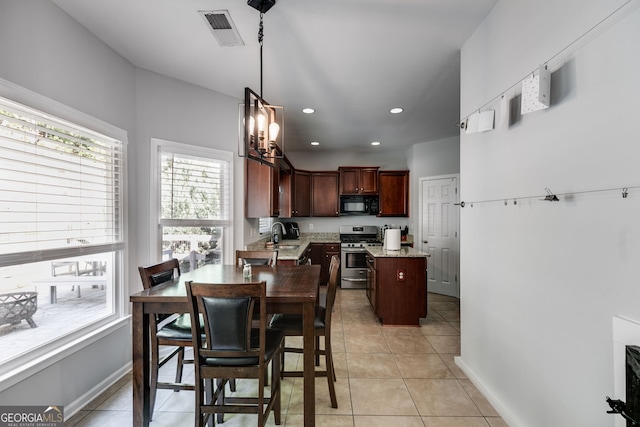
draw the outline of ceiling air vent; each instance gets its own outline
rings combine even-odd
[[[232,20],[228,10],[216,10],[214,11],[199,11],[199,13],[205,20],[208,26],[212,31],[220,46],[226,47],[231,46],[242,46],[244,43]]]

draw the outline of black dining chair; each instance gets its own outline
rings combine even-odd
[[[236,250],[236,265],[240,266],[245,264],[256,265],[266,265],[273,266],[277,264],[278,251],[272,250],[260,250],[252,251]]]
[[[336,380],[332,354],[331,341],[331,321],[334,303],[336,296],[340,263],[338,256],[334,255],[331,259],[329,270],[329,280],[327,286],[325,306],[316,305],[315,310],[315,317],[314,322],[316,342],[315,344],[316,360],[316,365],[319,364],[319,356],[324,355],[326,363],[326,370],[322,371],[316,370],[316,377],[327,377],[329,392],[331,401],[331,405],[334,409],[338,407],[334,384]],[[275,314],[270,321],[270,327],[284,331],[286,336],[303,336],[303,330],[302,315],[298,314]],[[303,371],[284,371],[284,355],[286,352],[299,353],[303,353],[303,349],[292,347],[285,347],[283,355],[282,365],[283,365],[282,375],[289,377],[302,377]],[[324,337],[324,350],[320,350],[319,341],[319,337]]]
[[[264,426],[272,409],[276,425],[281,423],[280,363],[284,342],[284,334],[281,330],[267,328],[266,293],[266,282],[229,284],[196,283],[189,281],[186,286],[191,319],[194,326],[192,334],[195,359],[196,397],[196,426],[203,427],[213,414],[240,413],[254,413],[258,415],[258,426]],[[225,385],[231,379],[251,378],[258,382],[257,397],[225,396]],[[265,379],[269,362],[272,366],[270,396],[265,396]],[[251,327],[254,307],[259,307],[260,324],[258,329]],[[203,325],[197,320],[203,318]]]
[[[185,347],[192,347],[191,323],[189,314],[149,314],[151,357],[150,390],[150,415],[152,419],[157,389],[170,389],[175,391],[195,389],[194,385],[182,383],[183,368],[184,364],[192,364],[194,360],[185,358]],[[161,263],[145,267],[138,267],[144,289],[150,289],[180,276],[180,267],[177,259],[173,259]],[[159,369],[176,356],[176,373],[174,382],[158,382]],[[164,356],[160,358],[160,346],[167,346],[174,347]]]

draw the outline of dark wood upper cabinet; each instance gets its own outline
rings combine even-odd
[[[355,195],[359,194],[364,195],[374,195],[378,194],[378,167],[339,167],[340,177],[340,195]]]
[[[315,172],[311,172],[311,216],[335,217],[339,216],[339,171],[329,171]]]
[[[259,218],[270,217],[279,215],[279,183],[280,173],[278,165],[273,166],[256,161],[247,159],[245,162],[245,218]]]
[[[406,170],[402,171],[381,171],[378,173],[379,201],[379,212],[378,216],[409,216],[409,171]]]
[[[310,216],[310,179],[310,171],[294,170],[292,175],[293,179],[293,202],[292,217],[306,217]]]

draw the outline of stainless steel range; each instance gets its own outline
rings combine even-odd
[[[367,247],[374,246],[382,246],[378,235],[379,231],[377,226],[340,226],[339,230],[341,243],[341,288],[355,288],[362,289],[366,288],[367,278],[367,274],[366,257]]]

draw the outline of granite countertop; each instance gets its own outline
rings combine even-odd
[[[278,248],[278,259],[283,260],[297,260],[304,254],[310,243],[340,243],[339,233],[302,233],[300,239],[292,240],[283,239],[280,245],[283,246],[298,246],[295,248]],[[270,241],[270,237],[268,237],[247,245],[247,250],[262,250],[266,249],[266,243]]]
[[[378,247],[371,247],[367,248],[368,253],[374,257],[388,257],[409,258],[430,257],[430,254],[418,250],[410,247],[403,247],[399,250],[387,250],[380,246]]]

